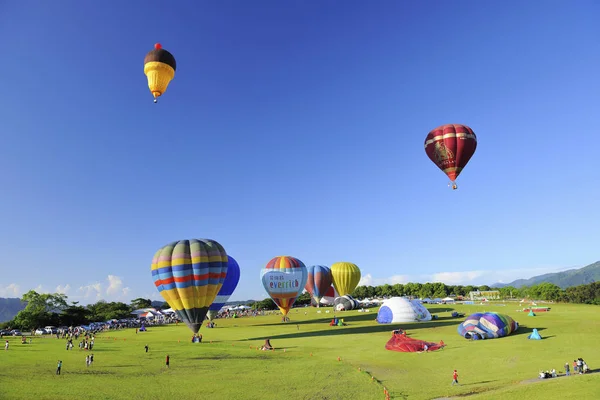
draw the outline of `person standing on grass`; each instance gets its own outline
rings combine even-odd
[[[8,350],[9,346],[9,342],[10,341],[6,340],[5,344],[4,348],[5,346],[5,351]]]
[[[57,366],[56,375],[60,375],[61,373],[62,361],[60,360],[58,360]]]
[[[170,360],[170,358],[168,354],[166,357],[166,367],[169,368]]]
[[[453,376],[452,385],[456,385],[455,384],[459,385],[458,379],[458,375],[457,370],[454,370],[453,372]]]
[[[147,353],[149,349],[148,345],[146,344],[144,348],[145,348],[145,352]]]
[[[570,366],[568,361],[566,364],[565,362],[565,370],[566,376],[570,376]]]

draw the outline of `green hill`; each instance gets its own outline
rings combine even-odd
[[[583,268],[569,270],[556,273],[545,274],[526,279],[519,279],[507,284],[494,284],[493,287],[498,287],[512,286],[518,288],[525,286],[531,286],[545,282],[552,283],[564,289],[568,287],[592,283],[593,282],[600,281],[600,260]]]
[[[21,302],[20,298],[0,298],[0,322],[10,321],[15,317],[18,312],[24,309],[26,304]]]

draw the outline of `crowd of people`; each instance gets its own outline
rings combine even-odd
[[[584,374],[590,371],[588,364],[580,357],[580,358],[573,360],[572,366],[574,374]],[[558,376],[557,371],[553,368],[552,370],[548,371],[549,370],[539,372],[539,379],[545,379],[554,378]],[[571,364],[567,361],[564,366],[565,370],[565,376],[571,376]]]

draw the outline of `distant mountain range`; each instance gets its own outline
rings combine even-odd
[[[25,308],[26,304],[21,302],[20,298],[0,298],[0,322],[4,322],[12,320],[17,313]]]
[[[577,269],[573,269],[561,272],[545,274],[526,279],[519,279],[507,284],[503,283],[497,283],[490,286],[497,288],[512,286],[518,288],[525,286],[531,286],[546,282],[555,284],[556,285],[563,289],[569,287],[592,283],[600,280],[600,261],[599,261],[585,267]]]

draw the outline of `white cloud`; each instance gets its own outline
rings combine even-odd
[[[78,292],[82,293],[81,297],[84,299],[91,300],[100,300],[102,296],[102,287],[101,283],[98,282],[96,283],[79,287]]]
[[[20,297],[21,293],[19,284],[12,283],[5,286],[0,286],[0,297]]]
[[[403,284],[411,281],[411,276],[407,275],[396,275],[386,278],[374,278],[371,274],[367,274],[363,276],[359,282],[358,286],[377,286],[385,284],[391,284],[391,285],[399,283]],[[414,278],[412,281],[415,282]]]
[[[71,286],[68,284],[64,285],[60,285],[60,284],[55,288],[56,293],[68,294],[69,290],[70,292]]]
[[[32,289],[39,294],[49,294],[50,292],[46,289],[42,286],[44,285],[39,284],[36,288]]]
[[[123,287],[123,281],[120,277],[113,275],[108,275],[107,279],[109,283],[108,287],[106,290],[106,295],[115,295],[119,298],[127,295],[130,291],[130,287]]]
[[[445,272],[435,273],[431,275],[430,282],[442,282],[448,285],[471,284],[478,279],[483,277],[487,274],[493,274],[493,272],[485,271],[464,271],[460,272]],[[488,282],[489,285],[496,282]]]
[[[376,286],[386,284],[417,282],[423,283],[428,282],[441,282],[450,285],[491,285],[497,283],[508,283],[518,279],[525,279],[542,274],[558,272],[574,268],[575,267],[542,267],[518,269],[479,270],[467,271],[441,272],[428,274],[412,275],[395,275],[383,278],[377,278],[368,273],[363,276],[360,281],[359,286]]]

